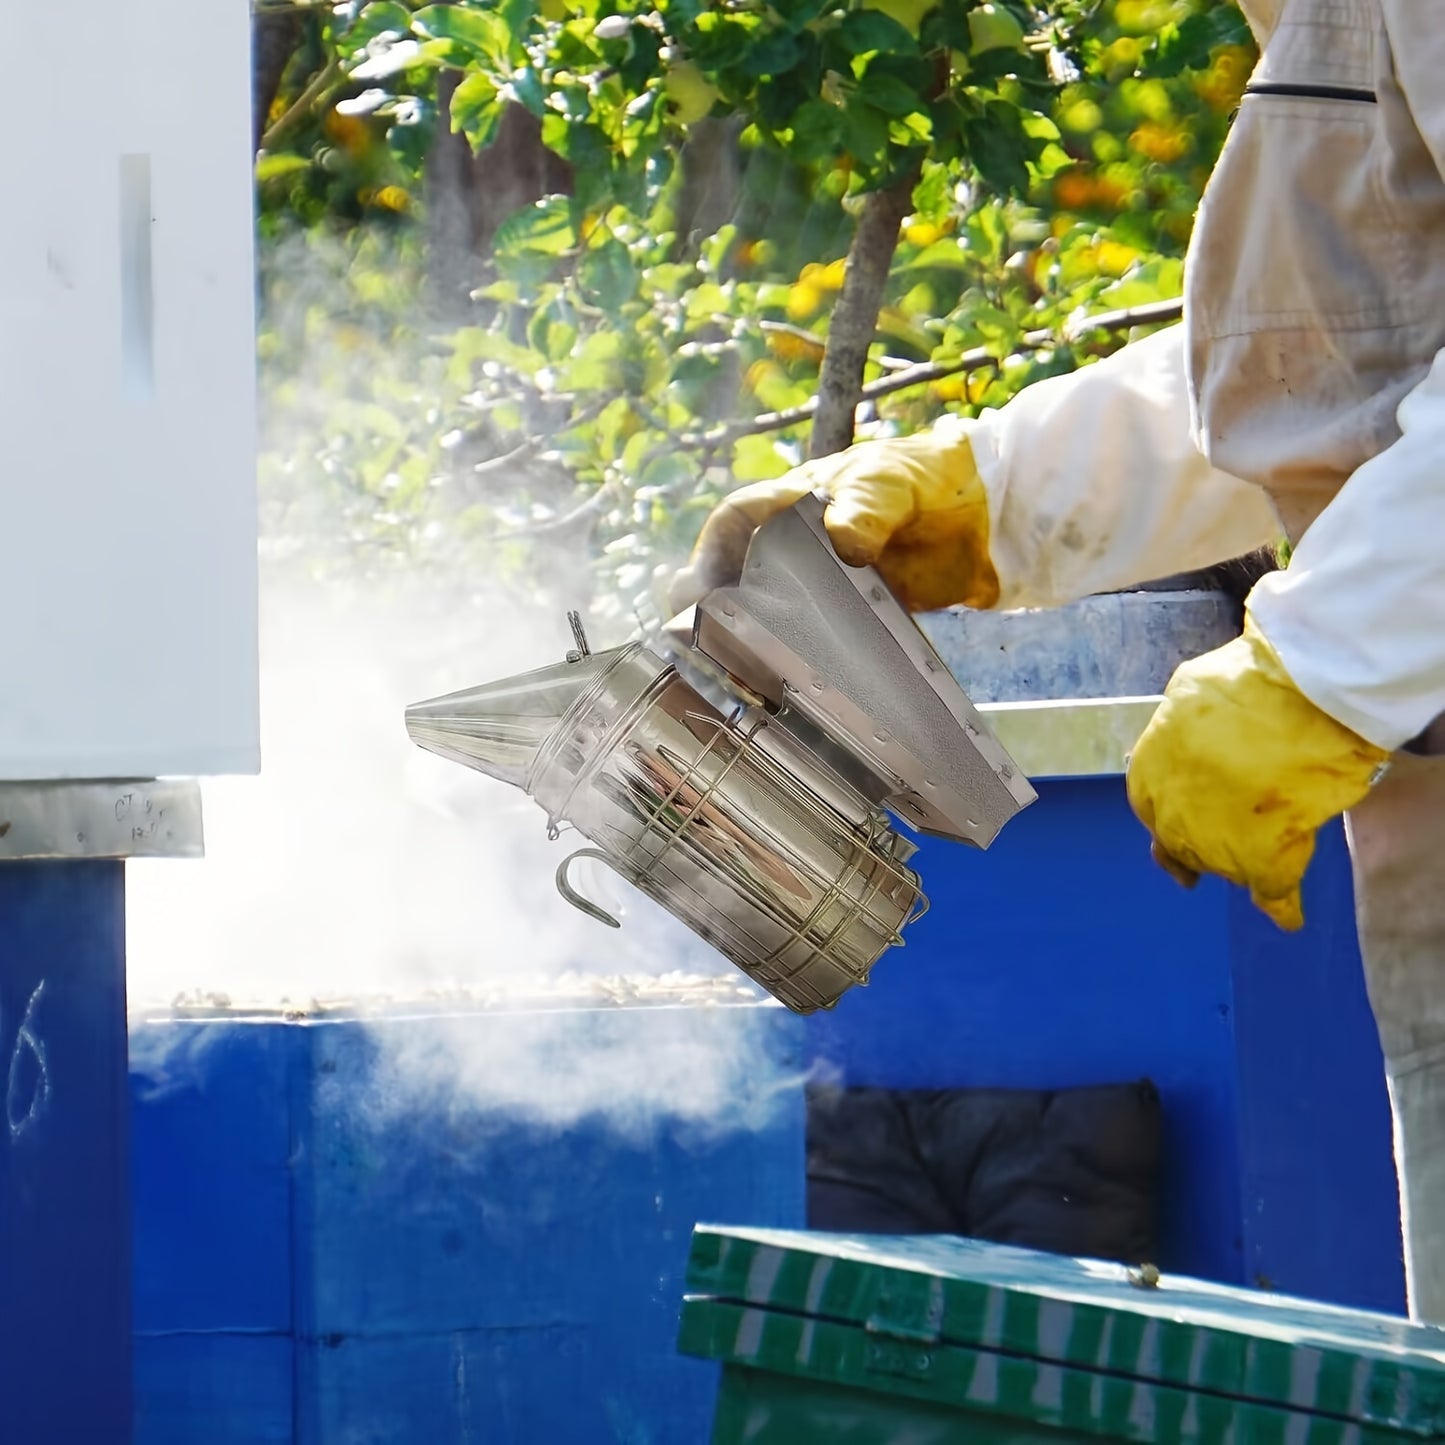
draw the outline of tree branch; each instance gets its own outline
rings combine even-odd
[[[810,456],[815,458],[841,451],[853,442],[856,410],[862,393],[865,364],[877,328],[878,316],[902,221],[909,211],[920,168],[914,166],[896,183],[867,197],[847,256],[843,287],[828,327],[810,444]]]
[[[603,483],[586,499],[565,513],[532,523],[521,524],[517,527],[500,531],[495,536],[500,540],[545,535],[566,529],[600,511],[616,490],[616,483],[609,481]]]
[[[1036,351],[1049,346],[1073,341],[1092,331],[1115,332],[1178,320],[1182,314],[1182,301],[1175,299],[1076,318],[1065,324],[1063,335],[1045,329],[1024,333],[1015,350]],[[687,450],[718,449],[742,438],[784,429],[810,421],[820,405],[816,396],[795,407],[720,425],[702,433],[683,434],[676,443]],[[922,363],[864,385],[860,390],[860,400],[871,401],[911,388],[932,383],[997,360],[987,348],[976,348],[946,362]]]
[[[292,104],[261,137],[260,149],[271,151],[281,137],[309,114],[314,107],[328,91],[342,79],[342,66],[339,60],[333,59],[318,72]]]

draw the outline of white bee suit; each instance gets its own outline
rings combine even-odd
[[[1076,374],[1036,384],[999,411],[952,424],[966,429],[989,499],[992,552],[1005,606],[1043,606],[1224,560],[1276,539],[1282,526],[1296,544],[1289,568],[1259,582],[1250,611],[1301,691],[1325,713],[1399,758],[1348,822],[1367,982],[1386,1057],[1395,1116],[1411,1309],[1417,1317],[1445,1324],[1445,756],[1445,739],[1427,736],[1445,710],[1445,4],[1419,0],[1245,0],[1262,55],[1202,204],[1188,261],[1185,321]]]

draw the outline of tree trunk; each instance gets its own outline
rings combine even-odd
[[[919,172],[916,167],[891,187],[868,195],[847,257],[843,287],[829,324],[824,358],[820,373],[817,409],[810,437],[810,457],[817,458],[846,449],[854,440],[855,414],[861,395],[868,352],[876,331],[878,317],[902,221],[909,212]]]
[[[300,16],[294,11],[254,14],[252,25],[253,49],[253,153],[259,151],[269,115],[278,93],[286,69],[302,37],[302,24]]]
[[[451,132],[449,105],[461,76],[447,71],[438,82],[438,123],[426,165],[429,271],[434,298],[444,315],[458,316],[470,308],[469,294],[480,284],[497,230],[510,215],[546,196],[572,191],[571,166],[542,144],[540,120],[515,103],[504,110],[495,140],[475,155],[465,136]]]
[[[743,127],[740,117],[706,117],[692,125],[678,160],[682,173],[676,208],[675,227],[677,238],[675,252],[681,256],[696,256],[698,240],[711,236],[735,217],[742,185],[742,170],[737,143]]]

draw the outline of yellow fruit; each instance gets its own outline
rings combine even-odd
[[[1109,276],[1122,276],[1140,257],[1140,252],[1133,248],[1118,242],[1106,239],[1099,243],[1096,253],[1098,269]]]
[[[1194,84],[1195,91],[1206,104],[1217,112],[1231,111],[1240,102],[1249,73],[1251,60],[1250,52],[1241,46],[1226,46],[1217,53],[1211,66]]]
[[[940,239],[944,233],[941,228],[929,222],[915,222],[904,229],[904,239],[910,243],[920,248],[925,248],[933,244]]]
[[[968,19],[972,53],[977,54],[996,49],[1020,49],[1024,40],[1023,28],[1011,12],[999,5],[983,4],[968,12]]]
[[[1079,210],[1090,204],[1094,197],[1094,183],[1086,173],[1078,170],[1071,170],[1060,175],[1054,182],[1054,199],[1059,206],[1066,210]]]
[[[1162,164],[1173,164],[1183,157],[1192,147],[1192,140],[1184,126],[1176,124],[1165,125],[1154,121],[1145,121],[1136,128],[1129,138],[1130,147],[1149,159]]]
[[[942,401],[957,401],[963,399],[966,394],[966,381],[962,375],[955,375],[939,380],[931,385],[930,390],[935,399]]]
[[[846,268],[846,258],[839,258],[820,268],[815,274],[813,282],[819,289],[832,292],[840,291],[844,284]]]
[[[394,212],[404,212],[410,209],[411,199],[408,193],[400,187],[388,184],[377,191],[373,199],[375,205]]]
[[[373,142],[373,131],[364,119],[339,113],[333,109],[325,117],[323,128],[328,137],[349,154],[356,155],[368,149]]]
[[[1122,70],[1132,70],[1136,68],[1143,53],[1143,44],[1140,40],[1122,35],[1104,50],[1103,57],[1108,68]]]
[[[795,332],[770,330],[765,333],[767,346],[774,356],[787,363],[802,361],[821,362],[825,351],[825,342],[820,338],[806,337]]]
[[[786,313],[793,321],[802,321],[810,319],[817,314],[823,303],[824,294],[816,285],[801,281],[790,288],[786,305]]]
[[[670,65],[664,75],[664,91],[673,109],[674,116],[682,125],[690,125],[707,116],[721,95],[718,89],[708,81],[694,62],[683,60]]]

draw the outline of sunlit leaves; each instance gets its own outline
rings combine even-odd
[[[260,347],[267,398],[266,505],[319,540],[393,558],[459,555],[489,537],[489,554],[531,576],[555,540],[531,542],[529,528],[563,525],[623,613],[641,606],[655,562],[680,558],[710,503],[737,482],[780,474],[804,455],[806,419],[860,196],[923,157],[865,376],[879,383],[905,365],[935,364],[933,383],[873,398],[860,412],[863,435],[924,427],[942,411],[1002,405],[1021,387],[1084,362],[1114,343],[1073,329],[1080,314],[1177,296],[1194,205],[1252,60],[1236,10],[1201,0],[1057,0],[1040,6],[960,0],[773,0],[766,6],[671,0],[620,17],[597,0],[476,0],[417,8],[378,1],[321,23],[317,64],[334,55],[345,77],[313,124],[257,167],[267,248],[290,217],[312,224],[305,265],[268,268]],[[495,144],[509,104],[540,117],[542,142],[570,165],[569,192],[520,209],[492,238],[469,325],[436,329],[426,308],[418,208],[433,125],[456,128],[477,151]],[[678,236],[679,148],[706,115],[740,117],[739,192],[730,219],[706,235]],[[301,294],[296,279],[334,244],[330,288]],[[437,114],[437,77],[449,73],[450,113]]]
[[[410,17],[411,26],[418,34],[428,37],[455,41],[478,59],[494,67],[509,67],[519,37],[514,36],[499,13],[494,10],[477,8],[464,4],[437,4],[425,7]]]
[[[452,94],[450,113],[452,128],[466,135],[474,149],[481,149],[494,139],[501,122],[504,102],[491,76],[483,71],[475,71],[464,77]]]

